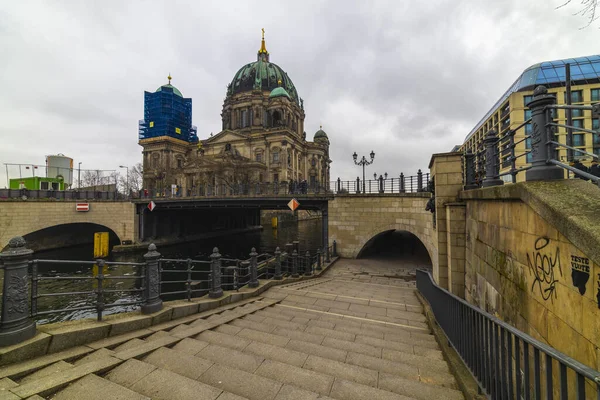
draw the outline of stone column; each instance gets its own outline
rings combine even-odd
[[[534,91],[532,101],[525,105],[530,108],[532,112],[532,131],[530,135],[531,141],[531,151],[532,159],[531,168],[526,171],[526,181],[560,179],[564,179],[564,171],[559,167],[555,165],[550,165],[545,161],[551,158],[555,158],[555,150],[556,146],[547,144],[547,140],[554,140],[553,128],[545,126],[549,122],[548,111],[544,107],[556,103],[556,99],[554,95],[548,94],[547,88],[543,86],[538,86]]]
[[[250,280],[248,284],[249,288],[254,288],[259,286],[259,282],[257,278],[257,256],[256,249],[252,247],[250,255]]]
[[[466,203],[446,203],[447,242],[448,281],[448,288],[450,292],[462,298],[465,298],[465,266],[466,260],[465,256],[466,236]]]
[[[445,207],[447,203],[454,203],[458,201],[458,196],[463,187],[462,160],[462,153],[455,152],[449,153],[433,154],[429,166],[431,173],[431,178],[434,182],[434,195],[435,211],[432,216],[435,221],[435,226],[431,224],[432,251],[433,277],[437,284],[444,288],[448,289],[448,259],[447,224]]]
[[[281,264],[281,252],[279,247],[277,247],[274,254],[275,256],[275,269],[274,280],[280,280],[284,277],[282,277]]]
[[[221,285],[221,256],[217,247],[215,247],[211,256],[211,287],[209,291],[209,298],[217,298],[223,296],[223,291]]]
[[[162,309],[162,301],[160,298],[160,280],[159,259],[161,256],[156,247],[153,243],[148,246],[148,251],[144,256],[146,263],[145,294],[145,301],[141,308],[142,314],[148,314],[156,312]]]
[[[0,254],[0,258],[3,263],[4,274],[2,304],[2,319],[0,322],[0,346],[8,346],[16,344],[34,337],[36,333],[36,325],[30,316],[30,302],[28,268],[28,262],[33,251],[26,248],[26,243],[23,237],[14,237],[9,241],[8,250]]]

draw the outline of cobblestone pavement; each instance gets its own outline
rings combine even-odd
[[[23,363],[0,368],[0,399],[48,398],[59,399],[217,399],[222,400],[245,399],[267,400],[304,399],[464,399],[434,339],[430,332],[414,289],[414,272],[419,262],[384,260],[345,260],[341,259],[321,278],[271,288],[258,297],[154,327],[106,339]]]

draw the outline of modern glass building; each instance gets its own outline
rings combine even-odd
[[[489,130],[495,129],[500,136],[501,172],[509,171],[511,164],[509,159],[510,153],[507,133],[531,117],[530,111],[525,105],[531,100],[535,87],[542,85],[547,87],[549,93],[556,95],[558,104],[566,104],[565,69],[566,64],[570,64],[571,82],[571,104],[591,105],[600,101],[600,54],[592,56],[573,58],[539,63],[527,68],[476,125],[467,136],[459,151],[469,150],[476,152],[483,148],[483,140]],[[599,133],[573,133],[573,146],[600,156],[600,140]],[[593,130],[600,130],[599,117],[593,117],[590,111],[573,110],[572,114],[573,126]],[[527,124],[516,132],[515,142],[518,142],[531,132],[531,125]],[[516,156],[522,154],[530,148],[529,140],[523,140],[515,149]],[[558,128],[556,137],[560,143],[566,144],[566,128]],[[559,124],[566,124],[566,115],[564,110],[558,110],[554,117]],[[517,168],[527,166],[530,156],[517,158]],[[588,165],[591,160],[591,156],[580,155],[575,151],[575,156]],[[566,150],[561,148],[558,153],[561,160],[566,162]],[[511,175],[501,177],[507,182],[511,180]],[[524,174],[519,174],[518,180],[524,180]]]
[[[192,125],[192,99],[183,97],[182,93],[175,87],[170,84],[171,76],[168,76],[169,83],[160,87],[154,92],[144,92],[144,119],[139,121],[139,140],[166,136],[192,143],[198,142],[197,133],[197,128]]]

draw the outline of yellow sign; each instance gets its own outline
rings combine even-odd
[[[94,235],[94,258],[103,258],[108,256],[109,250],[109,232],[96,232]]]
[[[175,131],[177,134],[181,134],[181,129],[176,127],[175,130]]]
[[[149,126],[150,128],[154,127],[154,121],[150,121]]]

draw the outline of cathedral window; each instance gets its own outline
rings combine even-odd
[[[258,162],[262,162],[262,153],[257,153],[256,156],[256,161]]]
[[[241,127],[243,128],[248,126],[248,111],[246,110],[242,110],[241,115]]]
[[[179,168],[183,168],[183,160],[180,158],[178,158],[177,161],[177,167]]]
[[[273,176],[273,180],[274,182],[278,182],[279,180],[279,178],[278,173],[274,173]]]
[[[274,162],[279,162],[279,152],[277,151],[275,151],[272,153],[273,157],[273,162],[276,163]]]

